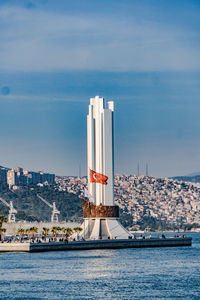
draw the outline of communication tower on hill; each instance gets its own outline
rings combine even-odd
[[[146,176],[148,176],[148,163],[146,163]]]
[[[140,173],[140,167],[138,162],[137,169],[137,174],[139,177]]]

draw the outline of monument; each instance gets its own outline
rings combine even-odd
[[[106,239],[110,238],[121,239],[127,239],[132,235],[119,223],[119,207],[114,204],[114,138],[113,127],[114,101],[108,101],[107,106],[104,99],[97,96],[90,99],[89,112],[87,118],[87,155],[88,177],[88,191],[87,200],[82,205],[84,219],[82,235],[86,239]]]

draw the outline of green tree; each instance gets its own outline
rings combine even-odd
[[[59,226],[57,226],[57,231],[60,232],[62,231],[62,228]]]
[[[0,227],[1,241],[3,241],[3,235],[6,231],[6,228]]]
[[[7,222],[7,217],[3,215],[0,215],[0,227],[2,227],[3,223],[6,222]]]
[[[33,235],[33,240],[35,240],[35,234],[37,234],[38,230],[39,229],[35,226],[33,227],[30,228],[30,229]]]
[[[43,227],[42,234],[42,235],[46,237],[49,233],[49,231],[50,229],[46,227]]]
[[[67,228],[66,229],[66,237],[70,237],[73,233],[73,230],[69,227]]]
[[[20,241],[22,244],[22,240],[23,234],[27,231],[25,229],[21,228],[20,227],[17,231],[17,234],[21,235],[20,236]]]
[[[77,239],[79,234],[83,229],[81,227],[75,227],[74,230],[76,232],[77,236],[76,235]]]
[[[51,231],[56,238],[57,235],[57,226],[53,226],[51,229]]]
[[[26,232],[28,236],[28,239],[30,239],[30,236],[31,230],[32,229],[28,228],[27,227]]]
[[[65,233],[66,235],[66,228],[64,227],[62,227],[61,230],[63,234],[63,237]]]

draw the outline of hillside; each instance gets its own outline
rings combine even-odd
[[[200,182],[200,175],[195,175],[193,176],[180,176],[172,177],[172,179],[185,182],[192,182],[196,183]]]
[[[179,229],[178,228],[188,229],[200,226],[200,184],[181,182],[177,180],[156,178],[148,176],[124,175],[116,175],[114,188],[115,196],[115,202],[120,208],[120,219],[123,225],[127,227],[132,227],[143,229],[149,227],[153,230]],[[0,185],[0,196],[8,201],[12,200],[15,208],[18,209],[17,220],[23,219],[29,221],[49,221],[51,216],[51,209],[35,196],[37,193],[47,200],[51,203],[56,202],[56,206],[61,213],[60,220],[82,220],[81,200],[77,197],[84,189],[87,185],[87,179],[84,177],[80,178],[76,177],[56,177],[56,186],[33,187],[13,193],[5,186]],[[9,209],[0,202],[0,214],[7,214]]]
[[[58,191],[54,189],[54,187],[47,186],[41,187],[33,187],[26,190],[17,191],[14,193],[10,191],[7,187],[0,185],[0,197],[4,198],[8,202],[12,200],[14,206],[18,212],[16,216],[16,220],[39,221],[50,221],[51,213],[51,208],[42,202],[36,195],[37,193],[47,200],[51,204],[55,201],[57,209],[60,211],[60,220],[76,220],[80,219],[82,215],[81,204],[81,200],[75,195],[69,193],[65,191]],[[0,201],[0,214],[8,215],[8,208]]]
[[[126,226],[136,226],[142,229],[149,227],[153,230],[162,230],[171,229],[199,227],[200,225],[200,185],[196,183],[181,182],[177,180],[157,178],[149,176],[123,175],[116,175],[114,183],[115,203],[120,207],[121,213],[121,221]],[[56,178],[57,185],[59,190],[66,190],[72,193],[79,194],[87,184],[86,178],[65,177]]]

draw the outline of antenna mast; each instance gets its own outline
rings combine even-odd
[[[146,163],[146,176],[148,176],[148,163]]]
[[[137,174],[139,177],[140,173],[139,164],[138,162],[137,169]]]

